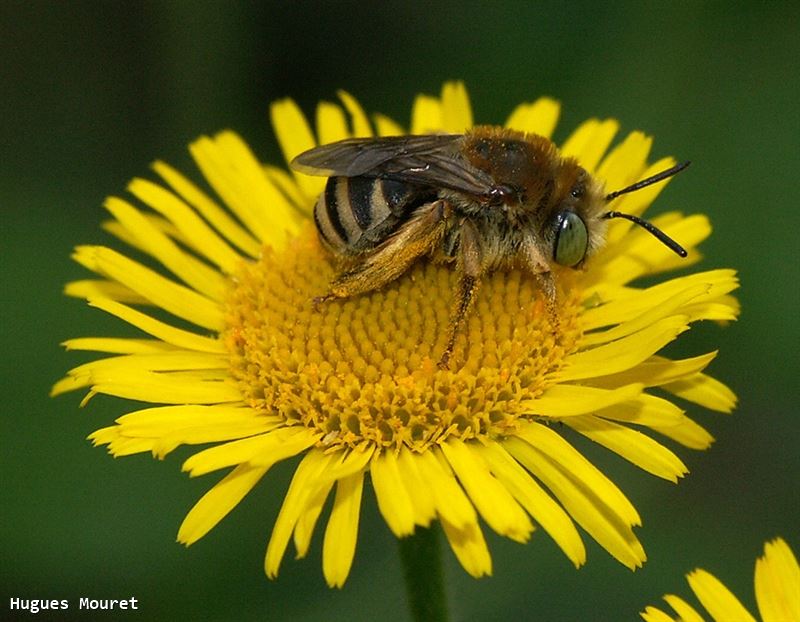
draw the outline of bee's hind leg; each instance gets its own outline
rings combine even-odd
[[[346,268],[332,280],[328,294],[313,299],[315,306],[334,299],[350,297],[376,290],[396,279],[409,269],[416,259],[429,253],[440,241],[445,231],[447,207],[446,201],[438,200],[420,208],[416,215],[403,224],[395,233],[375,249],[354,257]]]

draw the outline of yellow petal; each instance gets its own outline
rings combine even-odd
[[[85,377],[81,378],[70,376],[61,379],[54,384],[49,393],[50,397],[55,397],[59,395],[89,386],[89,380]]]
[[[360,446],[348,451],[337,453],[340,459],[336,462],[330,465],[326,470],[319,478],[319,482],[333,481],[345,478],[357,473],[361,473],[367,466],[375,452],[375,448],[373,444],[364,442]]]
[[[353,137],[371,137],[373,134],[368,118],[363,109],[355,98],[344,90],[338,90],[337,94],[351,117],[352,133]]]
[[[309,546],[315,525],[327,497],[331,489],[336,482],[349,478],[355,475],[361,475],[365,467],[372,457],[374,451],[374,447],[362,447],[345,452],[338,452],[339,459],[335,464],[330,464],[323,474],[318,477],[314,483],[316,489],[310,493],[304,509],[297,521],[293,534],[298,558],[305,556]]]
[[[596,119],[591,119],[586,121],[577,128],[565,142],[561,148],[562,157],[576,157],[581,166],[594,175],[595,169],[611,143],[618,130],[619,125],[616,120],[610,119],[600,121]]]
[[[264,168],[265,173],[272,182],[286,197],[294,208],[307,218],[311,218],[312,214],[314,201],[305,196],[293,178],[284,169],[269,165],[265,165]]]
[[[389,450],[373,458],[370,468],[370,472],[380,512],[395,535],[399,537],[410,535],[414,530],[414,509],[399,469],[397,457]]]
[[[526,401],[523,405],[529,412],[540,416],[557,417],[569,417],[593,412],[616,404],[634,399],[642,392],[643,384],[633,384],[613,390],[600,389],[588,386],[561,384],[556,384],[547,389],[540,397]]]
[[[763,622],[778,622],[786,620],[800,620],[800,567],[797,560],[792,551],[783,539],[778,538],[765,544],[764,556],[759,558],[756,562],[755,575],[755,589],[758,606]]]
[[[519,542],[526,542],[529,538],[533,528],[526,514],[508,491],[490,472],[479,452],[471,448],[472,443],[468,443],[455,439],[451,439],[440,445],[441,449],[473,503],[489,526],[497,532]]]
[[[510,437],[505,441],[504,445],[518,461],[536,477],[545,484],[574,519],[604,548],[619,561],[632,570],[642,565],[646,558],[643,548],[634,535],[629,524],[621,519],[619,509],[607,506],[580,478],[580,473],[565,471],[547,458],[531,445],[517,437]]]
[[[270,109],[271,122],[286,161],[290,162],[296,155],[315,146],[315,141],[310,127],[305,116],[295,102],[289,98],[272,102]]]
[[[608,408],[598,410],[596,414],[605,419],[640,425],[645,425],[651,428],[676,426],[681,425],[686,419],[684,411],[668,400],[645,393],[642,393],[636,398],[627,402],[616,404]]]
[[[107,445],[110,454],[116,456],[150,451],[154,440],[149,438],[128,438],[123,435],[121,426],[114,425],[96,430],[86,438],[92,442],[93,446]]]
[[[118,425],[98,431],[89,437],[96,444],[106,444],[114,440],[127,441],[146,440],[146,444],[136,445],[152,452],[154,456],[160,459],[181,444],[196,444],[226,441],[264,433],[284,424],[281,419],[260,414],[250,408],[227,406],[180,405],[148,408],[129,413],[115,420]]]
[[[681,622],[704,622],[702,616],[684,600],[677,596],[673,595],[665,595],[663,598],[673,609],[679,617]]]
[[[316,113],[316,125],[319,144],[323,145],[345,139],[351,136],[347,126],[347,122],[343,111],[341,107],[330,102],[323,101],[318,103]]]
[[[662,385],[665,390],[687,400],[719,412],[730,413],[737,403],[736,395],[725,385],[719,381],[705,374],[699,373],[690,377]]]
[[[200,539],[234,508],[265,474],[268,468],[263,467],[252,467],[248,465],[240,465],[204,495],[192,508],[180,526],[177,538],[179,542],[189,545]]]
[[[119,338],[76,338],[64,341],[61,345],[68,351],[89,351],[106,353],[129,354],[150,354],[175,351],[177,347],[159,340]]]
[[[149,334],[175,347],[193,351],[223,354],[227,352],[226,348],[221,340],[204,336],[171,326],[139,311],[110,299],[96,298],[89,301],[90,306],[101,309],[115,316]]]
[[[682,332],[687,329],[685,316],[677,315],[662,319],[633,334],[617,340],[570,356],[564,369],[554,375],[559,381],[578,380],[616,373],[633,368],[647,359],[676,338]]]
[[[115,457],[119,457],[136,454],[136,453],[151,452],[153,443],[152,439],[140,439],[118,438],[107,443],[109,453]]]
[[[559,434],[545,425],[531,423],[522,427],[518,430],[517,435],[561,467],[563,471],[570,474],[581,482],[626,522],[631,525],[641,525],[641,519],[636,509],[616,485],[579,452],[575,449]]]
[[[153,440],[151,451],[156,458],[161,459],[181,445],[194,445],[232,441],[265,433],[279,426],[281,424],[269,424],[265,422],[251,422],[234,428],[227,424],[197,425],[177,430]]]
[[[644,361],[634,368],[597,379],[592,383],[604,387],[615,387],[633,382],[639,382],[648,387],[663,385],[685,377],[693,375],[705,369],[708,365],[717,355],[717,350],[709,353],[695,357],[678,360],[672,360],[658,356],[654,356]]]
[[[305,557],[309,549],[313,532],[328,496],[335,482],[329,481],[320,486],[310,497],[301,515],[298,520],[293,533],[293,539],[297,553],[296,557],[299,559]]]
[[[689,448],[700,450],[707,449],[713,442],[714,438],[701,426],[684,415],[681,415],[676,423],[672,423],[664,426],[651,423],[650,427],[654,430],[669,438],[678,442]]]
[[[113,219],[108,219],[101,222],[101,228],[129,246],[145,253],[149,254],[148,242],[147,238],[138,237],[120,222]],[[147,221],[148,225],[196,253],[198,249],[194,247],[193,242],[187,238],[181,231],[165,218],[159,215],[145,212],[141,216]]]
[[[668,178],[660,182],[646,186],[637,191],[623,195],[612,202],[612,209],[637,216],[642,214],[656,199],[672,178]],[[676,164],[675,158],[667,157],[659,160],[643,169],[635,181],[648,178],[672,167]],[[627,221],[618,223],[622,225],[609,232],[608,241],[614,242],[624,235],[627,230],[635,225]],[[618,189],[607,186],[608,190]]]
[[[307,452],[297,468],[293,477],[277,518],[270,538],[265,557],[265,572],[269,578],[274,578],[277,574],[287,545],[297,522],[308,506],[314,499],[319,486],[317,479],[335,459],[336,455],[325,455],[320,451],[312,450]]]
[[[260,435],[211,447],[195,454],[184,462],[182,470],[189,472],[192,478],[224,467],[245,463],[269,468],[277,462],[298,454],[315,443],[320,436],[303,427],[285,427]]]
[[[128,413],[116,419],[116,423],[123,428],[126,435],[158,437],[180,430],[198,426],[217,425],[226,425],[235,428],[257,424],[266,425],[284,424],[280,417],[266,415],[246,406],[233,406],[223,405],[205,406],[192,404],[175,406],[161,406],[142,409]]]
[[[266,174],[261,163],[257,160],[247,144],[237,135],[232,132],[221,132],[212,138],[202,137],[190,145],[190,151],[208,182],[243,223],[263,242],[277,248],[283,248],[287,240],[298,233],[302,222],[300,216]]]
[[[472,110],[466,88],[462,81],[452,81],[443,83],[441,98],[442,128],[445,132],[461,134],[473,126]]]
[[[167,218],[170,223],[180,232],[181,236],[192,248],[228,274],[233,273],[238,267],[242,257],[232,249],[225,240],[200,217],[197,212],[176,196],[159,185],[143,179],[134,179],[127,188],[132,194]]]
[[[379,114],[373,115],[373,119],[376,129],[376,133],[380,136],[396,136],[403,135],[407,133],[402,126],[387,116]]]
[[[76,248],[74,259],[85,267],[117,281],[172,314],[205,328],[219,332],[225,326],[221,307],[213,301],[190,289],[164,277],[138,263],[111,249],[97,246],[81,246]]]
[[[414,102],[412,110],[411,134],[422,134],[433,133],[442,131],[442,108],[438,99],[427,95],[418,95]]]
[[[241,402],[242,396],[237,386],[221,372],[204,374],[200,372],[170,373],[144,371],[137,369],[107,371],[101,368],[81,376],[74,376],[69,383],[56,383],[52,390],[54,395],[90,385],[93,389],[89,396],[98,393],[145,402],[169,404],[220,404],[228,402]]]
[[[672,452],[649,437],[633,429],[590,415],[579,416],[564,420],[566,424],[577,431],[621,456],[649,473],[676,483],[679,478],[688,473],[688,469],[680,459]]]
[[[602,282],[624,284],[646,274],[656,274],[677,269],[683,269],[700,259],[694,248],[711,234],[711,226],[707,218],[702,215],[683,216],[676,214],[665,218],[655,218],[650,222],[679,243],[689,252],[688,258],[681,258],[651,235],[639,227],[633,229],[618,243],[608,245],[605,250],[607,261],[601,261],[602,257],[599,257],[592,270],[585,272],[587,286]]]
[[[64,293],[68,296],[85,299],[102,298],[106,298],[125,303],[147,306],[154,304],[141,295],[135,292],[131,289],[117,282],[106,280],[92,280],[89,279],[70,282],[65,286]]]
[[[260,251],[260,244],[242,227],[206,194],[187,178],[175,169],[164,162],[157,161],[152,165],[155,172],[179,195],[206,220],[226,239],[243,252],[251,257],[257,257]]]
[[[532,103],[520,104],[514,110],[504,124],[507,127],[521,131],[536,134],[550,138],[557,124],[560,112],[560,102],[548,97],[542,97]]]
[[[335,500],[329,521],[326,529],[323,547],[323,572],[329,587],[342,587],[350,571],[355,551],[358,529],[361,499],[363,488],[363,476],[360,472],[337,481]]]
[[[582,325],[586,331],[619,323],[636,317],[648,309],[660,305],[683,292],[703,286],[705,292],[699,295],[701,301],[717,300],[737,288],[739,284],[734,270],[713,270],[683,276],[671,279],[642,290],[625,288],[625,294],[621,294],[600,305],[587,309],[582,316]],[[595,287],[588,287],[583,294],[586,300],[598,295]],[[605,298],[601,293],[600,298]]]
[[[724,324],[728,322],[736,320],[740,314],[740,303],[734,297],[726,296],[719,300],[712,302],[706,302],[687,305],[683,310],[688,315],[690,323],[701,320],[712,320]]]
[[[492,442],[482,446],[476,447],[495,476],[501,483],[554,540],[572,562],[578,567],[585,563],[586,553],[582,540],[569,516],[503,448],[500,444]]]
[[[646,607],[644,612],[640,612],[641,618],[646,622],[677,622],[666,613],[652,606]]]
[[[596,173],[597,178],[605,181],[605,190],[609,192],[621,189],[641,179],[646,166],[647,157],[652,145],[652,138],[638,131],[634,131],[627,135],[622,143],[613,148],[600,164]],[[610,206],[616,210],[622,198],[613,201]]]
[[[129,373],[156,371],[162,372],[173,371],[183,372],[189,370],[225,370],[227,366],[227,355],[175,350],[154,354],[134,354],[110,357],[91,361],[70,370],[70,375],[87,378],[87,383],[94,381],[124,381],[125,375]],[[217,377],[227,377],[226,373],[219,373]]]
[[[462,529],[471,524],[477,524],[477,516],[474,508],[453,475],[442,467],[440,463],[430,450],[416,456],[415,461],[422,479],[428,483],[433,497],[437,512],[442,519],[448,521],[455,529]]]
[[[692,589],[702,604],[715,621],[722,622],[732,620],[739,622],[756,622],[754,617],[750,614],[728,588],[715,577],[704,570],[698,569],[687,575],[687,579]]]
[[[409,497],[414,515],[414,523],[421,526],[428,527],[436,515],[436,508],[434,496],[427,481],[422,476],[419,469],[417,456],[406,447],[402,447],[397,458],[397,466],[401,480]]]
[[[272,125],[282,152],[287,163],[291,162],[297,155],[316,146],[316,142],[307,120],[295,102],[288,98],[274,102],[270,107],[270,114]],[[325,179],[318,177],[314,177],[293,171],[296,180],[306,197],[317,197],[324,187]]]
[[[640,314],[617,324],[608,330],[591,332],[583,336],[582,347],[588,347],[610,342],[630,335],[648,327],[663,318],[679,314],[684,315],[684,308],[690,303],[700,299],[709,291],[707,286],[700,284],[691,286],[663,301],[650,305]]]
[[[441,524],[451,548],[464,569],[474,578],[479,578],[483,576],[492,574],[492,563],[490,554],[483,535],[477,522],[468,524],[461,528],[455,526],[442,517]]]

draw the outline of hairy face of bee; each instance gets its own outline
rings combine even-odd
[[[552,260],[559,265],[572,268],[580,268],[585,262],[602,244],[605,237],[606,223],[602,216],[604,205],[602,184],[596,181],[572,159],[561,159],[559,166],[560,170],[556,177],[556,190],[552,199],[543,211],[547,215],[543,226],[542,237],[551,252]]]

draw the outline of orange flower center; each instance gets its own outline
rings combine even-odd
[[[522,271],[497,272],[484,278],[473,306],[457,339],[449,371],[435,365],[445,347],[457,276],[454,268],[421,261],[398,280],[379,290],[352,298],[314,305],[313,298],[326,294],[335,269],[309,226],[280,253],[266,248],[260,260],[243,266],[234,283],[227,307],[228,328],[223,334],[232,356],[232,373],[251,407],[282,415],[289,425],[303,425],[322,433],[321,446],[357,446],[367,442],[391,449],[404,445],[418,452],[453,435],[461,439],[502,436],[513,433],[520,419],[533,417],[524,404],[547,388],[549,376],[560,368],[580,338],[579,318],[581,309],[577,292],[569,288],[559,292],[558,325],[552,325],[533,277]]]

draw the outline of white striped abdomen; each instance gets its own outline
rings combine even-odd
[[[321,241],[335,254],[354,254],[374,248],[384,240],[420,205],[435,198],[435,192],[409,184],[379,178],[357,177],[330,177],[314,208],[314,219]]]

